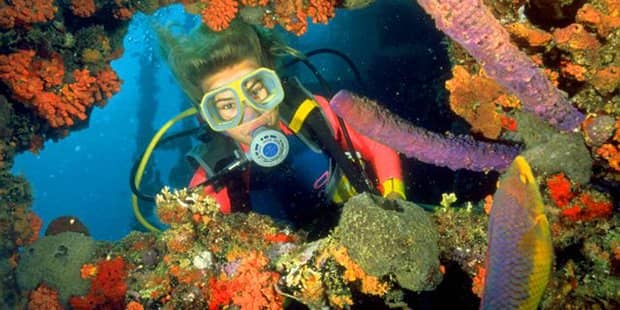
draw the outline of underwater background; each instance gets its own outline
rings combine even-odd
[[[33,210],[47,223],[58,216],[71,215],[81,219],[96,239],[115,240],[122,238],[132,229],[140,228],[134,219],[130,204],[129,172],[157,129],[168,120],[191,105],[176,83],[167,65],[159,55],[157,39],[149,26],[148,17],[139,13],[132,18],[123,42],[124,55],[110,64],[123,82],[121,91],[109,99],[105,109],[94,109],[89,118],[87,130],[80,130],[57,142],[49,141],[38,154],[28,152],[16,157],[12,172],[27,177],[33,188]],[[440,121],[434,122],[428,118],[442,119],[438,111],[431,111],[421,103],[436,99],[438,79],[448,73],[449,65],[446,54],[440,46],[441,35],[418,7],[404,2],[399,4],[377,4],[364,10],[342,11],[328,25],[310,24],[307,33],[299,37],[280,30],[283,39],[304,53],[323,48],[335,49],[350,57],[368,85],[364,92],[384,99],[402,115],[438,130],[450,129]],[[144,177],[145,182],[153,182],[145,191],[151,193],[165,185],[175,188],[187,186],[193,172],[183,156],[193,147],[191,141],[181,139],[158,148]],[[348,65],[336,55],[320,54],[311,59],[335,90],[344,88],[357,90],[361,89]],[[161,23],[175,22],[187,32],[201,22],[199,16],[184,13],[182,5],[173,5],[153,13],[153,17]],[[300,78],[308,88],[318,93],[322,91],[309,71],[298,64],[296,68]],[[441,192],[453,191],[447,182],[444,189],[434,189],[434,194],[423,198],[438,201]],[[177,131],[198,126],[196,121],[185,121],[174,127]],[[409,28],[419,29],[417,33],[404,30]],[[445,172],[445,178],[451,178],[450,172]]]
[[[359,308],[416,307],[434,309],[458,305],[463,308],[505,308],[507,302],[532,309],[618,309],[620,297],[620,236],[618,221],[620,189],[620,2],[613,0],[563,1],[526,0],[410,1],[339,1],[199,0],[174,4],[169,1],[94,0],[17,0],[0,2],[0,233],[1,308],[50,309],[175,309],[232,307],[244,308]],[[354,67],[331,51],[309,57],[333,90],[350,90],[332,103],[341,117],[369,136],[401,152],[408,200],[391,205],[378,198],[360,194],[345,205],[336,228],[319,241],[279,225],[264,215],[251,213],[223,216],[211,200],[185,188],[193,172],[184,156],[199,140],[185,137],[158,146],[143,176],[140,189],[149,194],[160,193],[156,204],[140,202],[141,213],[162,232],[148,231],[135,218],[131,200],[130,173],[155,132],[168,120],[191,106],[161,56],[150,23],[174,24],[176,32],[186,33],[204,21],[210,27],[226,27],[225,13],[271,27],[291,46],[305,53],[329,48],[350,58]],[[286,69],[286,75],[296,75],[309,90],[320,95],[324,90],[309,70],[299,63]],[[199,123],[194,119],[178,122],[168,134],[195,128]],[[352,102],[362,107],[358,115],[346,105]],[[503,283],[513,277],[528,281]],[[355,77],[355,69],[361,73],[362,83]],[[47,226],[60,217],[53,229]]]

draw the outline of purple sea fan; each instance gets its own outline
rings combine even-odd
[[[561,130],[568,131],[576,129],[584,119],[584,115],[569,103],[567,99],[543,74],[536,64],[511,43],[508,32],[504,28],[495,18],[481,0],[417,0],[426,12],[434,18],[437,27],[467,50],[485,70],[486,74],[517,95],[523,104],[524,110],[534,114]]]
[[[518,147],[495,143],[487,143],[475,140],[469,136],[450,136],[437,134],[415,126],[398,117],[368,98],[361,97],[342,89],[331,99],[330,104],[336,113],[350,124],[355,130],[404,154],[408,157],[414,157],[423,162],[452,169],[466,169],[476,171],[503,170],[509,166],[513,159],[521,151]]]

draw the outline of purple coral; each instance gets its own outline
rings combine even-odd
[[[520,149],[516,147],[500,144],[494,144],[477,141],[468,136],[445,136],[414,126],[383,108],[375,102],[366,98],[355,95],[345,90],[341,90],[331,99],[330,104],[335,112],[349,123],[355,130],[375,140],[383,143],[404,154],[408,157],[414,157],[426,163],[447,167],[454,170],[461,168],[476,171],[501,170],[507,168]]]
[[[437,27],[467,50],[483,67],[487,75],[516,94],[523,104],[525,110],[534,114],[561,130],[568,131],[576,129],[584,119],[584,115],[569,103],[566,97],[555,87],[551,83],[531,60],[514,45],[510,43],[509,34],[480,0],[418,0],[419,4],[434,18]]]

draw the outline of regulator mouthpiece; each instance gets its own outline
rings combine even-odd
[[[258,165],[264,167],[272,167],[281,163],[287,157],[289,150],[289,146],[287,138],[282,132],[264,127],[260,127],[254,131],[252,140],[250,145],[250,149],[247,156]]]

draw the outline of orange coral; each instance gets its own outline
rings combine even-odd
[[[118,19],[119,20],[130,20],[134,13],[131,9],[124,7],[120,7],[116,9],[115,9],[113,13],[114,18]]]
[[[562,61],[561,64],[561,71],[565,77],[566,76],[567,76],[572,78],[578,81],[585,81],[586,79],[585,73],[586,74],[587,73],[587,69],[583,66],[566,61]]]
[[[380,281],[377,277],[369,275],[356,263],[349,256],[346,248],[342,246],[337,246],[335,249],[331,250],[331,254],[338,264],[344,267],[343,279],[348,282],[352,282],[357,280],[361,280],[361,291],[366,294],[382,296],[389,290],[389,283]]]
[[[130,4],[128,0],[114,0],[116,7],[113,11],[113,15],[115,19],[122,20],[127,20],[131,19],[131,18],[135,12],[135,9],[128,7]]]
[[[60,310],[64,308],[60,303],[58,297],[58,293],[54,290],[48,287],[45,284],[41,284],[33,291],[29,294],[29,298],[27,306],[27,310]]]
[[[53,19],[58,7],[53,5],[55,0],[13,0],[8,4],[4,4],[0,9],[0,27],[5,29],[12,28],[16,25],[23,26],[27,26],[33,23],[37,23],[49,21]]]
[[[202,0],[206,7],[202,10],[201,14],[203,22],[210,28],[215,31],[221,31],[227,28],[236,15],[238,10],[238,2],[235,0]]]
[[[486,270],[483,266],[479,265],[476,273],[472,280],[472,292],[479,297],[482,297],[483,292],[484,288],[485,278],[486,274]]]
[[[525,41],[529,46],[534,47],[544,46],[552,40],[552,35],[545,31],[537,28],[529,23],[514,23],[506,26],[506,28],[510,34],[517,38],[517,39]]]
[[[548,178],[546,182],[549,193],[555,205],[561,208],[567,206],[574,196],[574,194],[571,189],[571,184],[569,180],[565,177],[564,173],[559,173]]]
[[[258,6],[265,6],[268,4],[269,0],[240,0],[240,3],[245,6],[255,7]]]
[[[125,310],[142,310],[145,308],[139,302],[135,301],[130,301],[126,306]]]
[[[578,10],[576,17],[576,21],[596,28],[597,32],[600,36],[605,37],[609,34],[615,29],[620,28],[620,16],[617,15],[617,13],[613,13],[612,3],[609,3],[608,8],[611,8],[611,14],[606,14],[597,9],[592,5],[587,3]]]
[[[333,18],[335,14],[335,0],[309,0],[307,11],[307,15],[311,18],[314,23],[322,23],[326,24],[330,18]]]
[[[569,51],[592,50],[598,49],[602,44],[597,40],[595,36],[586,31],[583,25],[575,23],[562,28],[556,29],[553,33],[554,40],[559,47]]]
[[[34,95],[42,91],[44,87],[44,81],[33,71],[33,59],[36,53],[34,50],[19,50],[21,51],[6,55],[0,55],[0,79],[11,89],[12,95],[18,101],[26,102],[33,98]]]
[[[302,0],[294,0],[290,1],[282,0],[275,0],[275,6],[274,13],[279,23],[284,29],[297,35],[301,35],[307,31],[307,15],[304,8],[304,4]]]
[[[0,55],[0,79],[10,88],[14,98],[36,111],[38,115],[46,120],[53,127],[72,126],[76,117],[84,121],[87,117],[86,111],[96,102],[109,97],[119,90],[120,82],[115,73],[109,68],[104,69],[95,77],[91,76],[89,70],[74,70],[72,83],[62,84],[65,75],[63,62],[59,55],[55,54],[49,59],[42,59],[36,56],[36,52],[31,50],[22,50],[8,55]]]
[[[95,277],[97,273],[97,266],[93,264],[83,264],[80,270],[80,274],[82,279],[87,279]]]
[[[496,104],[499,100],[503,101],[506,94],[505,89],[481,72],[475,75],[470,74],[465,67],[456,64],[452,71],[453,77],[446,82],[446,88],[450,93],[450,107],[454,112],[462,117],[472,126],[471,131],[480,133],[488,138],[494,139],[498,137],[501,131],[501,120],[496,110]]]
[[[74,15],[85,18],[91,16],[95,13],[96,9],[95,3],[94,0],[71,0],[71,9]]]
[[[615,170],[620,172],[620,151],[618,147],[612,144],[608,143],[609,144],[604,144],[596,150],[596,153],[607,161],[611,168]]]
[[[598,70],[594,75],[591,81],[592,84],[598,92],[604,95],[610,94],[620,87],[620,66],[609,66]]]
[[[14,221],[13,223],[13,227],[15,242],[16,245],[21,246],[31,244],[37,240],[39,235],[40,229],[42,226],[42,221],[34,212],[26,210],[25,208],[16,208],[13,214]]]

